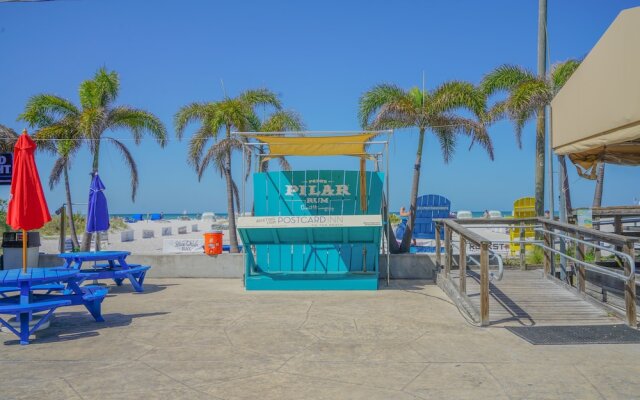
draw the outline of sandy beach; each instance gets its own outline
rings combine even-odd
[[[121,250],[139,254],[158,253],[163,253],[163,244],[165,239],[203,239],[203,234],[208,231],[212,231],[212,226],[226,225],[226,220],[218,220],[217,222],[194,220],[163,220],[161,221],[141,221],[127,224],[128,230],[132,230],[134,235],[134,241],[122,242],[121,237],[122,231],[109,233],[109,238],[108,243],[103,242],[103,250]],[[40,252],[52,254],[58,253],[59,247],[59,240],[51,238],[41,240]],[[223,230],[223,244],[229,244],[228,230]],[[143,231],[153,231],[154,234],[152,238],[143,238]],[[162,236],[162,232],[163,228],[171,228],[171,235]],[[180,227],[186,227],[187,233],[183,234],[178,233]],[[197,226],[197,231],[193,232],[193,226]],[[79,240],[82,233],[78,232]]]

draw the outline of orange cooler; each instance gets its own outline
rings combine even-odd
[[[222,253],[223,234],[222,231],[215,231],[211,232],[204,233],[205,249],[205,253],[208,255],[217,255]]]

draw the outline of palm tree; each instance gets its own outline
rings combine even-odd
[[[602,203],[603,192],[603,188],[605,172],[605,162],[600,162],[597,167],[596,178],[596,183],[592,207],[601,207]]]
[[[521,148],[522,144],[521,140],[524,127],[530,120],[544,115],[544,109],[567,81],[580,64],[579,60],[569,60],[553,66],[549,74],[544,77],[538,77],[535,73],[514,65],[503,65],[486,75],[480,86],[488,97],[500,92],[507,92],[507,97],[496,102],[489,111],[490,119],[495,120],[506,117],[512,120],[515,126],[515,133],[517,144]],[[536,214],[541,217],[544,213],[544,160],[545,156],[544,139],[544,126],[538,123],[536,134],[536,173],[535,192]],[[566,185],[565,196],[568,205],[570,202],[570,196],[566,174],[566,162],[564,156],[558,156],[563,171],[562,184]]]
[[[254,129],[258,119],[255,108],[259,106],[272,106],[277,110],[281,110],[281,104],[276,94],[266,89],[248,90],[233,98],[226,97],[222,100],[204,103],[193,103],[186,105],[179,109],[174,118],[177,139],[181,140],[187,125],[193,122],[200,122],[200,127],[190,139],[189,146],[188,161],[195,168],[199,180],[210,163],[224,177],[226,182],[227,206],[229,220],[230,252],[238,253],[238,245],[235,216],[235,205],[239,210],[239,192],[236,184],[232,177],[232,169],[231,156],[233,151],[241,149],[246,138],[231,136],[232,130],[247,131]],[[214,142],[205,153],[205,148],[210,139]]]
[[[18,138],[18,134],[12,129],[6,126],[0,124],[0,152],[13,152],[14,147],[16,142]]]
[[[29,100],[20,118],[35,126],[43,128],[54,123],[61,123],[78,133],[89,147],[93,157],[92,172],[98,172],[100,150],[102,142],[110,143],[121,153],[124,163],[131,173],[131,197],[134,202],[138,183],[138,174],[136,162],[126,145],[118,139],[104,135],[109,131],[126,130],[131,131],[135,144],[139,144],[146,133],[150,134],[161,146],[165,146],[167,138],[166,129],[160,119],[148,111],[127,106],[116,106],[114,103],[119,94],[120,86],[118,74],[114,71],[108,71],[104,68],[100,68],[92,79],[83,81],[79,88],[80,107],[75,106],[71,101],[55,95],[47,94],[36,95]],[[60,133],[55,129],[39,131],[40,139],[56,139]],[[82,243],[83,250],[89,250],[92,235],[85,232]]]
[[[261,132],[274,132],[274,134],[278,132],[301,132],[305,130],[305,126],[300,115],[293,111],[289,110],[278,110],[271,114],[268,118],[263,121],[257,120],[253,122],[252,131]],[[278,159],[281,169],[287,171],[292,169],[286,158],[281,156],[282,157],[275,157]],[[265,172],[269,170],[269,160],[259,160],[258,171],[261,172]],[[258,145],[258,150],[261,155],[264,150],[263,145]]]
[[[71,165],[71,160],[80,148],[82,144],[82,135],[76,130],[72,120],[62,120],[58,122],[53,122],[42,128],[34,134],[35,140],[39,141],[39,146],[47,145],[50,152],[55,154],[57,158],[52,168],[49,178],[49,186],[51,190],[59,183],[61,178],[64,178],[64,183],[66,198],[66,210],[69,222],[70,232],[72,242],[75,249],[80,247],[77,235],[77,231],[73,217],[73,205],[69,181],[69,169]],[[50,138],[56,138],[54,141]]]
[[[410,247],[415,219],[425,133],[429,130],[438,138],[445,163],[450,160],[455,150],[457,135],[466,135],[472,137],[472,143],[476,142],[486,149],[493,160],[493,148],[483,120],[486,111],[484,94],[468,82],[450,81],[443,84],[432,91],[421,90],[417,88],[405,90],[395,85],[387,84],[379,84],[363,94],[360,99],[359,116],[361,126],[366,129],[409,128],[417,128],[419,133],[410,198],[409,220],[398,251],[407,252]],[[455,112],[462,109],[467,110],[474,114],[475,118],[464,117]]]

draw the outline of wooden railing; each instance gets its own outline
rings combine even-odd
[[[443,273],[445,279],[451,279],[450,276],[453,255],[452,236],[453,231],[459,235],[459,247],[460,251],[459,262],[459,277],[458,290],[462,293],[466,295],[466,247],[467,241],[477,245],[480,249],[480,300],[479,321],[481,326],[488,326],[490,321],[489,316],[489,247],[492,241],[468,229],[458,223],[454,220],[443,219],[436,222],[436,264],[440,269],[441,265],[441,233],[444,228],[445,248],[445,260]]]
[[[627,324],[633,327],[637,327],[636,296],[635,251],[634,245],[639,239],[613,233],[609,233],[547,219],[540,218],[539,221],[542,226],[542,232],[544,236],[544,245],[545,249],[544,268],[545,276],[551,276],[552,258],[554,253],[570,259],[575,262],[577,283],[576,288],[580,294],[584,294],[586,290],[586,273],[587,269],[619,279],[624,282],[625,310]],[[611,272],[600,266],[585,262],[585,247],[590,247],[607,251],[614,254],[623,268],[624,274]],[[571,257],[566,254],[559,253],[553,248],[554,236],[573,243],[575,247],[575,257]],[[613,246],[615,250],[606,248],[602,243]]]
[[[525,251],[525,243],[539,246],[544,250],[543,267],[544,276],[555,280],[554,256],[558,254],[574,262],[577,280],[576,289],[581,295],[585,295],[587,269],[595,272],[612,276],[623,281],[625,286],[625,312],[627,325],[637,327],[636,300],[635,262],[634,245],[639,239],[582,227],[542,218],[525,218],[521,219],[509,218],[444,220],[436,220],[436,265],[441,269],[445,279],[451,281],[451,271],[453,255],[452,237],[454,232],[459,236],[460,247],[458,292],[466,296],[466,243],[470,242],[480,247],[480,299],[479,322],[481,326],[489,326],[489,249],[493,242],[463,225],[500,225],[512,228],[521,228],[521,234],[524,227],[535,225],[542,235],[542,240],[525,241],[523,235],[520,236],[520,263],[522,268],[526,268]],[[625,273],[612,272],[600,266],[585,262],[585,246],[599,248],[616,253]],[[576,245],[575,258],[554,248],[558,238]],[[444,264],[442,263],[441,238],[442,231],[444,235]],[[601,245],[602,243],[612,246],[619,250],[611,250]]]

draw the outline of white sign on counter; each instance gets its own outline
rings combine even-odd
[[[163,244],[163,253],[204,253],[204,239],[164,239]]]
[[[252,217],[242,217],[238,218],[238,228],[304,228],[357,227],[382,226],[382,220],[380,215],[306,215],[304,216],[274,216]]]

